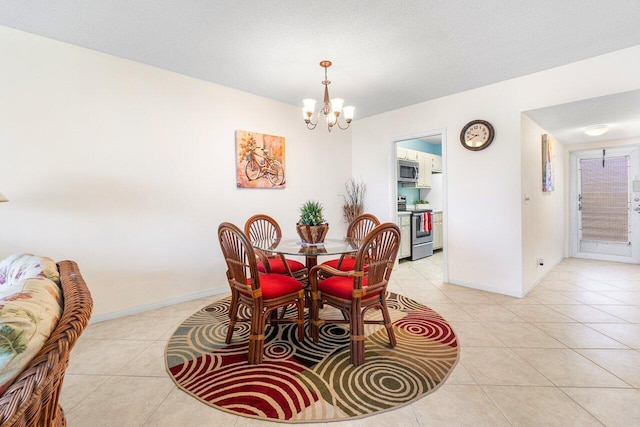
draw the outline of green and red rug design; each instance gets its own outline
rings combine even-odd
[[[401,295],[389,293],[388,302],[398,345],[391,349],[384,327],[367,324],[366,363],[358,367],[351,365],[349,358],[349,331],[347,325],[325,325],[321,330],[320,342],[314,343],[309,337],[300,343],[296,337],[296,328],[293,324],[267,328],[264,363],[257,365],[247,364],[248,323],[238,323],[231,344],[225,343],[228,322],[229,296],[198,311],[181,324],[170,339],[166,349],[166,364],[169,372],[179,388],[203,402],[219,409],[244,416],[283,422],[321,422],[353,419],[396,408],[412,402],[433,391],[442,384],[457,362],[459,353],[457,336],[445,319],[429,308]],[[327,306],[321,317],[340,314]],[[373,309],[370,315],[379,316],[380,312]]]

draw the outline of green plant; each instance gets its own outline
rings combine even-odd
[[[418,200],[414,203],[419,204],[429,204],[429,201],[423,200],[419,199],[421,200]]]
[[[299,224],[308,225],[312,226],[324,224],[326,222],[323,215],[323,206],[318,202],[309,200],[302,205],[300,209],[300,215]]]

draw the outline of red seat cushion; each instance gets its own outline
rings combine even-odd
[[[351,299],[352,297],[354,277],[333,276],[319,282],[317,286],[321,292],[344,299]],[[381,293],[378,291],[364,297],[366,298],[370,298]],[[363,288],[367,286],[367,278],[366,275],[363,279]]]
[[[353,258],[347,258],[343,259],[341,263],[339,269],[338,267],[338,263],[340,262],[340,258],[336,259],[329,260],[323,263],[323,264],[342,271],[352,271],[355,265],[355,259]]]
[[[270,273],[279,274],[287,274],[287,270],[281,258],[277,257],[278,258],[270,258],[269,261],[270,269]],[[305,265],[298,261],[290,259],[286,259],[286,263],[287,262],[291,271],[295,272],[305,268]],[[264,266],[262,263],[258,263],[258,269],[261,273],[266,271]]]
[[[269,299],[276,298],[299,291],[303,288],[302,284],[290,276],[279,274],[268,273],[270,274],[262,274],[259,276],[263,299]],[[248,290],[247,294],[250,295],[250,277],[248,280]]]

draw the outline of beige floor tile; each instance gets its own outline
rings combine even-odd
[[[546,290],[555,291],[580,291],[585,289],[580,287],[562,280],[544,279],[538,284],[537,288]]]
[[[479,386],[469,385],[445,385],[438,390],[411,405],[421,426],[487,426],[498,427],[510,425],[495,405]],[[402,425],[402,420],[398,420],[398,426]]]
[[[614,279],[610,280],[604,280],[604,283],[609,284],[614,287],[621,290],[632,291],[640,291],[640,280],[626,279]]]
[[[89,325],[83,334],[83,337],[89,339],[118,339],[141,340],[157,340],[170,329],[179,321],[183,320],[183,316],[156,317],[158,316],[144,316],[139,314],[134,316],[129,316],[108,321],[101,322]]]
[[[478,322],[449,321],[450,325],[452,326],[459,340],[461,347],[504,347],[505,344]]]
[[[598,305],[597,308],[602,311],[606,312],[622,319],[628,322],[633,323],[640,323],[640,307],[633,306],[627,305]]]
[[[555,291],[541,291],[528,296],[532,298],[542,304],[581,304],[580,302],[574,299]]]
[[[547,307],[565,315],[576,321],[584,323],[624,323],[624,320],[598,309],[599,306],[592,307],[587,305],[548,305]]]
[[[377,427],[394,427],[399,426],[400,421],[402,426],[413,427],[419,427],[419,423],[413,409],[410,405],[409,405],[390,411],[359,419],[333,423],[335,422],[326,423],[327,427],[337,426],[364,427],[376,426]]]
[[[546,333],[550,335],[570,348],[626,348],[626,346],[619,342],[582,324],[576,323],[534,323],[534,325]]]
[[[563,388],[562,390],[605,425],[609,427],[620,426],[626,426],[630,427],[640,425],[640,391],[635,389],[617,389],[595,388]]]
[[[75,375],[67,373],[65,376],[59,402],[65,411],[70,410],[92,393],[100,386],[110,378],[110,376],[92,375]]]
[[[566,346],[534,326],[528,323],[484,322],[481,324],[507,346],[513,348],[521,347],[528,348],[566,348]]]
[[[145,427],[172,427],[176,426],[185,427],[205,427],[234,426],[239,417],[235,415],[213,408],[186,393],[181,390],[174,388],[169,394],[164,402],[155,411],[144,424]]]
[[[629,387],[629,385],[596,364],[571,349],[513,349],[516,353],[529,363],[557,386],[576,387],[619,387],[624,388]]]
[[[167,343],[164,341],[158,341],[150,344],[148,348],[143,351],[130,361],[120,370],[115,373],[115,375],[146,376],[166,377],[167,373],[164,360],[164,354]]]
[[[608,349],[604,350],[596,349],[580,349],[576,351],[583,355],[626,382],[637,388],[640,388],[640,352],[633,350],[614,350]]]
[[[454,369],[446,380],[445,382],[447,385],[458,384],[470,384],[475,385],[476,383],[474,379],[464,367],[460,360],[456,365]]]
[[[603,295],[612,298],[625,304],[631,304],[636,306],[640,305],[640,291],[616,291],[614,292],[599,292]]]
[[[483,385],[515,385],[548,386],[553,385],[527,362],[519,356],[512,349],[471,347],[461,349],[461,360],[464,366],[478,384]]]
[[[81,337],[70,356],[70,363],[67,372],[71,374],[83,374],[112,375],[121,369],[128,363],[145,350],[153,343],[149,341],[117,340],[91,340]]]
[[[449,321],[461,321],[474,322],[473,318],[457,304],[449,303],[428,303],[427,306],[437,312],[442,316]]]
[[[557,323],[568,322],[575,322],[575,320],[568,317],[551,308],[554,306],[538,305],[505,305],[505,308],[511,311],[526,322],[553,322]]]
[[[161,404],[174,388],[173,382],[168,378],[136,377],[112,377],[99,387],[80,404],[65,413],[69,426],[90,426],[94,427],[109,426],[117,427],[124,426],[141,426]]]
[[[461,309],[462,308],[477,321],[482,322],[522,322],[523,320],[512,312],[499,305],[491,304],[460,304]]]
[[[598,331],[632,348],[640,349],[640,325],[634,324],[619,324],[597,323],[589,324],[589,327]]]
[[[183,319],[189,316],[198,310],[230,294],[226,293],[217,294],[206,298],[200,298],[193,300],[148,311],[139,314],[136,316],[151,317],[178,317]]]
[[[560,390],[554,387],[492,386],[483,386],[484,390],[507,418],[513,426],[526,426],[565,427],[569,425],[585,427],[590,426],[601,426],[602,424]]]
[[[568,292],[562,291],[560,293],[570,298],[585,304],[593,304],[610,305],[623,304],[623,303],[613,298],[606,296],[599,292],[592,292],[588,291],[582,292],[566,291]]]

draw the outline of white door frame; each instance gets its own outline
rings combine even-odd
[[[632,256],[627,256],[609,255],[580,252],[579,230],[578,191],[579,163],[581,159],[590,158],[594,158],[594,154],[601,153],[603,149],[606,150],[606,155],[618,157],[623,156],[630,156],[629,188],[631,189],[634,180],[640,180],[640,165],[638,165],[639,149],[640,146],[626,146],[622,147],[604,147],[586,150],[570,152],[570,181],[569,197],[570,257],[629,263],[640,263],[640,219],[630,214],[630,226],[632,231],[630,240],[632,245]],[[640,193],[636,193],[639,198]]]
[[[398,142],[432,136],[441,135],[442,154],[443,194],[443,281],[448,283],[448,222],[447,218],[448,210],[447,183],[447,164],[446,159],[447,143],[447,135],[446,128],[416,133],[392,138],[389,145],[391,152],[390,158],[392,163],[391,168],[392,172],[390,178],[390,185],[392,197],[392,201],[393,211],[396,211],[397,199],[397,153],[396,148]]]

